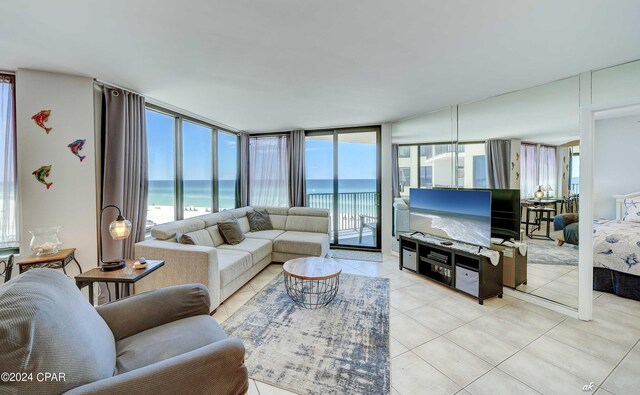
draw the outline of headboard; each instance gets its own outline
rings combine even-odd
[[[640,203],[640,192],[633,193],[624,195],[616,195],[612,196],[616,199],[616,220],[622,220],[624,217],[626,211],[625,200],[634,200]]]

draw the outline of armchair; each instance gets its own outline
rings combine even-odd
[[[244,394],[248,388],[248,377],[244,361],[244,347],[239,339],[228,338],[209,313],[210,302],[207,288],[199,284],[179,285],[132,296],[94,309],[70,280],[60,272],[52,269],[33,269],[0,286],[0,363],[0,371],[37,374],[47,372],[64,373],[64,380],[54,381],[0,382],[0,393],[135,394]]]

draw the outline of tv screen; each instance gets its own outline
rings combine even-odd
[[[491,245],[491,192],[478,190],[428,189],[421,189],[411,188],[410,193],[410,226],[412,230],[445,238],[487,247]]]

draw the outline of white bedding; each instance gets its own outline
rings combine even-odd
[[[594,223],[594,267],[603,267],[621,272],[640,276],[640,223],[636,222],[612,220],[599,223]]]

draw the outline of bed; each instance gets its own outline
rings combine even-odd
[[[594,290],[613,293],[619,296],[634,299],[640,301],[640,192],[631,194],[616,196],[616,220],[594,220],[593,234],[594,240]]]

